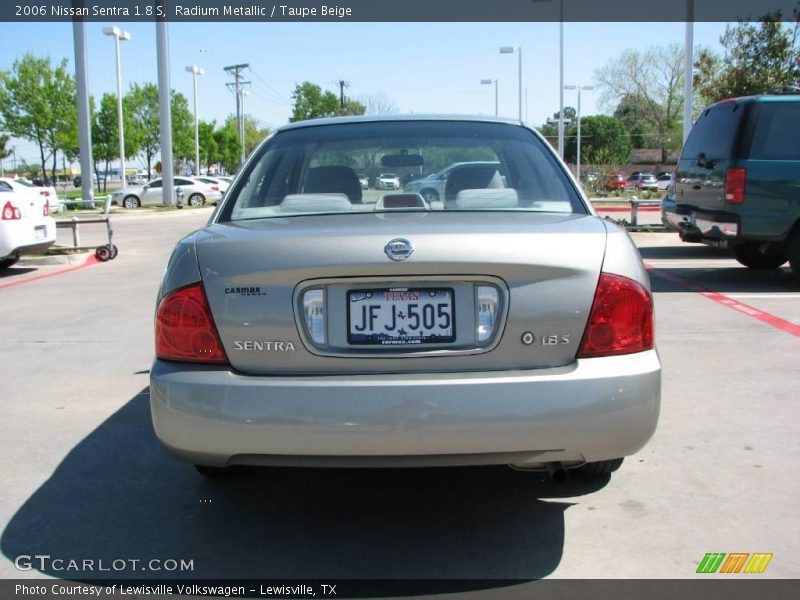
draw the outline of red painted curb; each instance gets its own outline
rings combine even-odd
[[[675,283],[693,291],[713,301],[733,309],[745,315],[752,317],[780,330],[800,338],[800,327],[790,322],[729,297],[723,294],[706,289],[680,277],[673,275],[655,267],[645,264],[648,271],[663,279]]]
[[[32,282],[77,270],[100,263],[94,254],[90,254],[83,263],[78,265],[67,267],[63,269],[22,279],[0,285],[0,289],[8,288],[23,284]]]

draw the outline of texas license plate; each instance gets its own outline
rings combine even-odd
[[[450,343],[455,341],[455,325],[454,292],[452,288],[384,288],[352,290],[347,293],[348,315],[348,343],[355,345],[388,345]]]
[[[36,240],[45,239],[47,234],[47,230],[45,225],[41,225],[43,226],[35,226],[35,238]]]

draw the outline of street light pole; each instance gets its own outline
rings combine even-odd
[[[495,92],[495,116],[498,116],[499,112],[498,111],[498,79],[491,80],[493,79],[482,79],[481,82],[482,85],[490,85],[494,82]]]
[[[513,47],[515,46],[506,46],[500,47],[499,52],[502,54],[511,54],[518,51],[518,94],[519,116],[519,120],[523,122],[523,113],[522,106],[523,108],[522,91],[523,87],[522,82],[522,46]]]
[[[240,97],[241,114],[240,127],[241,151],[241,163],[243,166],[246,158],[245,147],[245,122],[244,99],[245,96],[249,95],[248,91],[243,89],[240,92],[241,99]]]
[[[559,43],[560,47],[559,54],[559,93],[560,97],[559,108],[558,139],[558,148],[559,154],[563,160],[564,154],[564,0],[560,0],[560,39]]]
[[[102,31],[106,35],[112,36],[115,40],[116,62],[117,85],[118,117],[120,168],[122,183],[122,190],[126,189],[126,178],[124,140],[123,111],[122,102],[122,82],[120,52],[120,40],[131,41],[131,36],[130,32],[122,30],[117,27],[104,27]]]
[[[185,70],[193,74],[194,100],[194,122],[195,144],[195,175],[201,175],[200,163],[199,144],[198,106],[198,99],[197,76],[204,74],[204,70],[200,67],[192,65],[194,66],[187,66]]]
[[[693,102],[693,30],[694,8],[694,0],[686,0],[685,46],[685,63],[684,67],[685,71],[683,128],[683,142],[685,143],[692,126]]]
[[[595,86],[585,85],[587,86],[575,85],[566,85],[561,89],[572,90],[577,89],[577,111],[576,115],[577,123],[577,137],[576,160],[576,176],[580,182],[581,150],[581,90],[593,90]]]

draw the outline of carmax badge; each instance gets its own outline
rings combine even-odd
[[[400,261],[404,260],[413,254],[414,251],[413,244],[409,241],[403,238],[396,238],[389,241],[384,248],[386,254],[392,261]]]

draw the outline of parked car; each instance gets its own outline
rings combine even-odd
[[[203,475],[224,475],[234,465],[396,466],[510,464],[523,469],[580,469],[591,475],[608,475],[647,442],[656,427],[660,398],[660,361],[654,346],[652,299],[642,259],[625,231],[598,216],[544,137],[516,121],[493,118],[395,116],[387,117],[345,117],[293,123],[279,129],[248,158],[242,173],[206,226],[178,242],[161,282],[155,317],[156,357],[150,372],[151,412],[156,435],[176,457],[196,465]],[[423,170],[425,157],[447,154],[458,160],[489,150],[496,155],[497,168],[467,167],[449,176],[443,201],[430,205],[414,192],[383,193],[380,203],[364,203],[359,178],[351,166],[367,151],[378,154],[382,166]],[[504,188],[496,186],[501,172],[507,174]]]
[[[138,186],[143,185],[147,182],[146,177],[137,174],[135,175],[126,175],[126,185]]]
[[[22,254],[44,250],[53,244],[56,238],[56,228],[54,219],[50,215],[49,203],[46,197],[35,193],[15,191],[5,177],[0,182],[0,270],[6,269],[16,263]]]
[[[612,191],[620,189],[624,190],[626,186],[626,177],[622,174],[610,174],[606,179],[603,187],[608,191]]]
[[[673,177],[672,173],[661,173],[657,178],[657,189],[661,191],[666,191],[672,182],[673,181]]]
[[[658,188],[658,183],[656,178],[652,173],[644,172],[636,172],[626,179],[626,188],[641,191],[647,190],[648,191],[656,191]]]
[[[461,162],[452,164],[437,172],[423,178],[412,180],[405,185],[404,190],[408,192],[416,192],[420,194],[426,202],[430,203],[445,198],[445,190],[447,183],[449,177],[458,171],[465,170],[475,172],[481,169],[487,170],[487,172],[497,173],[500,178],[498,169],[500,165],[497,161],[470,161],[468,162]]]
[[[362,190],[367,190],[369,186],[369,180],[367,176],[368,175],[362,174],[358,176],[359,180]]]
[[[400,190],[400,180],[398,176],[394,174],[390,173],[384,173],[379,175],[376,179],[376,183],[375,187],[379,190]]]
[[[78,175],[74,177],[73,181],[73,185],[76,189],[77,188],[81,187],[82,183],[82,179],[81,175]],[[96,174],[92,174],[92,181],[94,186],[97,187],[98,185],[98,178]]]
[[[158,178],[151,181],[144,186],[115,191],[112,195],[112,202],[116,202],[126,208],[134,208],[147,205],[162,205],[162,179]],[[175,176],[173,182],[177,192],[178,187],[185,195],[185,202],[191,206],[201,206],[207,202],[217,202],[221,197],[219,190],[213,190],[210,185],[190,178]]]
[[[230,185],[230,181],[227,180],[220,177],[202,176],[196,176],[192,178],[198,181],[209,185],[213,189],[211,190],[217,191],[224,195]]]
[[[788,259],[795,274],[800,275],[800,139],[800,94],[736,97],[716,103],[704,110],[690,132],[679,159],[673,193],[662,206],[662,220],[666,226],[678,232],[683,241],[704,243],[727,248],[738,262],[750,268],[771,269],[781,267]]]
[[[35,185],[29,180],[22,178],[10,178],[0,177],[0,181],[8,188],[17,193],[33,195],[42,197],[46,199],[48,203],[50,213],[62,212],[64,208],[63,199],[59,198],[54,187],[50,186],[44,187]]]

